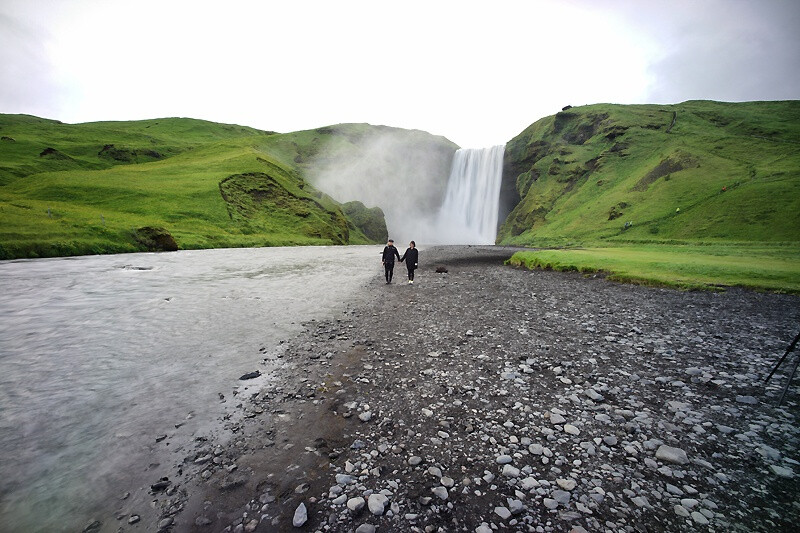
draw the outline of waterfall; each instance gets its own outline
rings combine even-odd
[[[501,185],[504,145],[500,145],[489,148],[477,149],[459,149],[454,155],[443,204],[439,212],[436,226],[438,234],[436,240],[439,242],[457,244],[494,244],[497,235],[499,194]]]

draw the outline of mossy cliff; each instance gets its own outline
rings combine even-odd
[[[507,144],[504,165],[504,186],[513,208],[498,233],[498,243],[536,245],[607,241],[751,241],[796,242],[800,239],[800,101],[731,103],[691,101],[674,105],[594,105],[571,108],[537,121]]]

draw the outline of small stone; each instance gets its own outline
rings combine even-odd
[[[618,442],[618,441],[617,437],[613,435],[611,435],[603,437],[603,441],[606,445],[611,446],[615,446]]]
[[[696,511],[695,511],[691,513],[691,517],[694,522],[699,525],[707,525],[709,522],[707,518],[701,513]]]
[[[501,473],[505,476],[515,478],[519,477],[520,473],[519,469],[509,464],[505,464]]]
[[[554,500],[563,505],[567,505],[569,503],[571,496],[570,492],[565,491],[561,490],[555,490],[552,495]]]
[[[576,481],[573,479],[557,479],[556,482],[558,486],[565,490],[570,491],[574,489],[576,485]]]
[[[494,533],[490,526],[486,523],[484,522],[479,526],[475,529],[475,533]]]
[[[422,458],[418,456],[411,456],[408,460],[408,464],[412,466],[414,466],[418,465],[422,462]]]
[[[128,522],[130,524],[134,524],[140,521],[140,516],[135,514],[134,514],[129,517]]]
[[[355,533],[375,533],[376,529],[375,525],[369,524],[361,524],[357,529],[356,527]]]
[[[212,520],[204,516],[197,516],[195,520],[195,524],[198,526],[206,526],[212,524]]]
[[[440,483],[446,488],[451,488],[454,486],[455,482],[452,478],[445,476],[440,479]]]
[[[371,513],[376,516],[380,516],[384,514],[385,508],[388,503],[388,499],[385,495],[378,493],[374,493],[369,496],[367,505]]]
[[[171,517],[166,517],[158,522],[158,526],[157,524],[158,529],[165,529],[172,525],[173,523],[173,518]]]
[[[555,425],[562,424],[566,422],[566,420],[562,415],[555,413],[551,413],[550,416],[550,422]]]
[[[431,475],[438,478],[441,478],[443,474],[442,473],[441,469],[435,466],[432,466],[428,468],[427,472]]]
[[[571,435],[575,435],[576,436],[580,434],[580,430],[575,426],[571,424],[565,424],[564,427],[564,432],[565,432]]]
[[[548,509],[553,510],[557,508],[559,504],[556,500],[549,498],[543,498],[543,503]]]
[[[773,465],[769,465],[770,470],[776,475],[783,478],[790,479],[794,477],[794,472],[792,469],[772,464]]]
[[[363,422],[367,422],[371,419],[372,415],[373,414],[369,411],[359,413],[358,418]]]
[[[355,513],[360,512],[364,507],[366,503],[364,497],[355,497],[349,499],[346,504],[349,510]]]
[[[512,462],[513,458],[509,455],[501,455],[496,458],[497,465],[498,464],[507,464]]]
[[[295,511],[293,518],[293,527],[302,527],[306,522],[308,518],[307,511],[305,504],[301,502]]]
[[[337,484],[344,485],[352,483],[356,480],[353,476],[345,474],[336,474],[335,478]]]
[[[505,520],[511,517],[512,515],[511,511],[507,508],[504,506],[498,506],[494,508],[495,515],[496,514],[501,518]]]
[[[743,395],[744,396],[737,395],[735,399],[737,403],[747,404],[750,405],[754,405],[758,404],[758,400],[754,397],[753,396]]]
[[[586,396],[588,396],[591,400],[595,401],[599,401],[603,400],[603,396],[593,389],[590,388],[585,391]]]
[[[674,507],[674,511],[676,515],[683,517],[689,517],[691,512],[681,505],[675,505]]]
[[[656,458],[665,461],[676,464],[685,464],[689,462],[685,451],[679,448],[672,447],[665,445],[661,445],[656,452]]]
[[[436,487],[432,489],[433,494],[442,500],[447,500],[449,495],[448,491],[445,487],[441,486],[440,487]]]
[[[517,499],[512,499],[508,498],[508,507],[513,516],[522,513],[524,510],[524,505],[521,500]]]

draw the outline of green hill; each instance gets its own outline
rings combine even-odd
[[[23,115],[0,115],[0,258],[37,257],[182,248],[200,248],[312,244],[355,244],[376,242],[387,238],[382,210],[351,201],[345,205],[318,191],[304,177],[303,154],[324,158],[344,142],[354,146],[384,132],[382,128],[365,125],[345,125],[283,135],[250,128],[191,119],[172,118],[141,121],[70,124]],[[392,129],[415,145],[441,146],[442,139],[418,132]]]
[[[731,103],[691,101],[675,105],[593,105],[568,109],[537,121],[507,144],[503,180],[514,183],[518,202],[499,230],[498,243],[527,245],[670,242],[741,242],[798,243],[800,239],[800,101]]]

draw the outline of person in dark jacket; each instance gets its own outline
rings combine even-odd
[[[418,251],[415,246],[415,242],[412,240],[409,245],[409,246],[403,255],[399,260],[401,262],[405,261],[408,272],[408,283],[413,285],[414,277],[414,271],[418,266]]]
[[[395,261],[395,257],[400,258],[399,253],[395,247],[393,239],[389,239],[387,244],[382,253],[382,260],[385,270],[386,283],[390,284],[393,276],[393,270]]]

